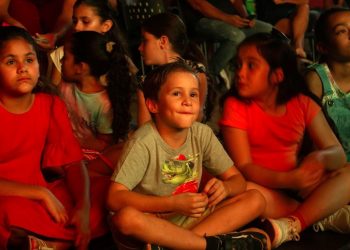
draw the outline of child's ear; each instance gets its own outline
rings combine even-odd
[[[160,40],[160,46],[162,49],[166,49],[164,48],[168,49],[170,44],[169,39],[168,37],[163,35],[164,36],[161,36],[159,40]]]
[[[77,74],[78,72],[81,76],[82,75],[90,74],[90,68],[88,64],[84,62],[81,62],[77,64]]]
[[[109,20],[104,21],[102,25],[102,32],[105,33],[107,32],[112,28],[113,24],[112,20],[111,20],[107,19]]]
[[[273,71],[270,78],[271,82],[271,83],[276,84],[277,84],[281,83],[284,79],[284,73],[281,67],[278,68],[274,70]]]
[[[158,113],[158,103],[154,100],[147,98],[145,101],[147,107],[150,113],[154,113],[152,114]]]

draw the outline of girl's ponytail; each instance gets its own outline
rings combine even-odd
[[[132,89],[136,84],[135,76],[131,74],[129,67],[131,65],[130,60],[124,52],[123,48],[120,44],[109,41],[106,45],[107,50],[110,55],[110,66],[107,73],[107,91],[112,105],[113,113],[113,121],[112,125],[114,138],[116,142],[119,140],[126,138],[129,131],[131,116],[130,112],[131,96]]]

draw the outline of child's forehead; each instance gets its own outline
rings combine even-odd
[[[256,45],[254,44],[246,44],[240,47],[238,52],[237,55],[238,58],[245,58],[260,59],[265,60],[261,53],[258,49]]]
[[[11,52],[18,52],[18,53],[23,50],[27,50],[26,51],[35,53],[35,51],[34,47],[30,42],[25,39],[21,37],[15,37],[8,40],[4,41],[1,42],[1,48],[0,46],[1,53]]]
[[[191,72],[187,71],[179,70],[178,71],[174,71],[169,73],[166,77],[165,82],[164,80],[163,86],[184,85],[188,85],[188,84],[196,82],[198,85],[198,80],[195,74]]]
[[[327,18],[327,26],[332,29],[339,25],[350,25],[350,11],[342,11],[334,13]]]

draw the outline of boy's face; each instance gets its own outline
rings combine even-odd
[[[36,85],[39,77],[39,64],[37,58],[36,53],[32,45],[28,43],[28,42],[21,38],[16,38],[3,43],[4,44],[0,50],[0,92],[2,95],[21,96],[31,93],[33,89]]]
[[[196,120],[200,110],[198,80],[193,74],[186,72],[173,72],[168,75],[165,83],[161,86],[158,97],[158,101],[149,100],[150,104],[148,106],[151,112],[155,114],[157,126],[161,126],[176,130],[190,128],[195,120]]]

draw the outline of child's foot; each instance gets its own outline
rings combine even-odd
[[[262,227],[268,234],[271,238],[271,244],[272,248],[276,248],[282,244],[282,243],[293,240],[295,241],[299,241],[300,237],[298,231],[298,224],[296,223],[300,223],[293,217],[286,217],[288,218],[275,219],[277,220],[271,219],[266,219],[262,221]]]
[[[34,236],[28,236],[29,248],[29,250],[54,250],[54,247],[50,247],[46,242]]]
[[[220,250],[250,250],[248,249],[255,250],[271,250],[271,245],[269,237],[265,232],[259,229],[255,228],[250,228],[244,231],[236,232],[232,232],[215,236],[211,236],[216,238],[220,240],[221,245]]]
[[[342,208],[338,210],[333,214],[313,225],[313,228],[315,232],[322,231],[331,230],[335,232],[342,233],[350,233],[350,205],[347,205]]]

